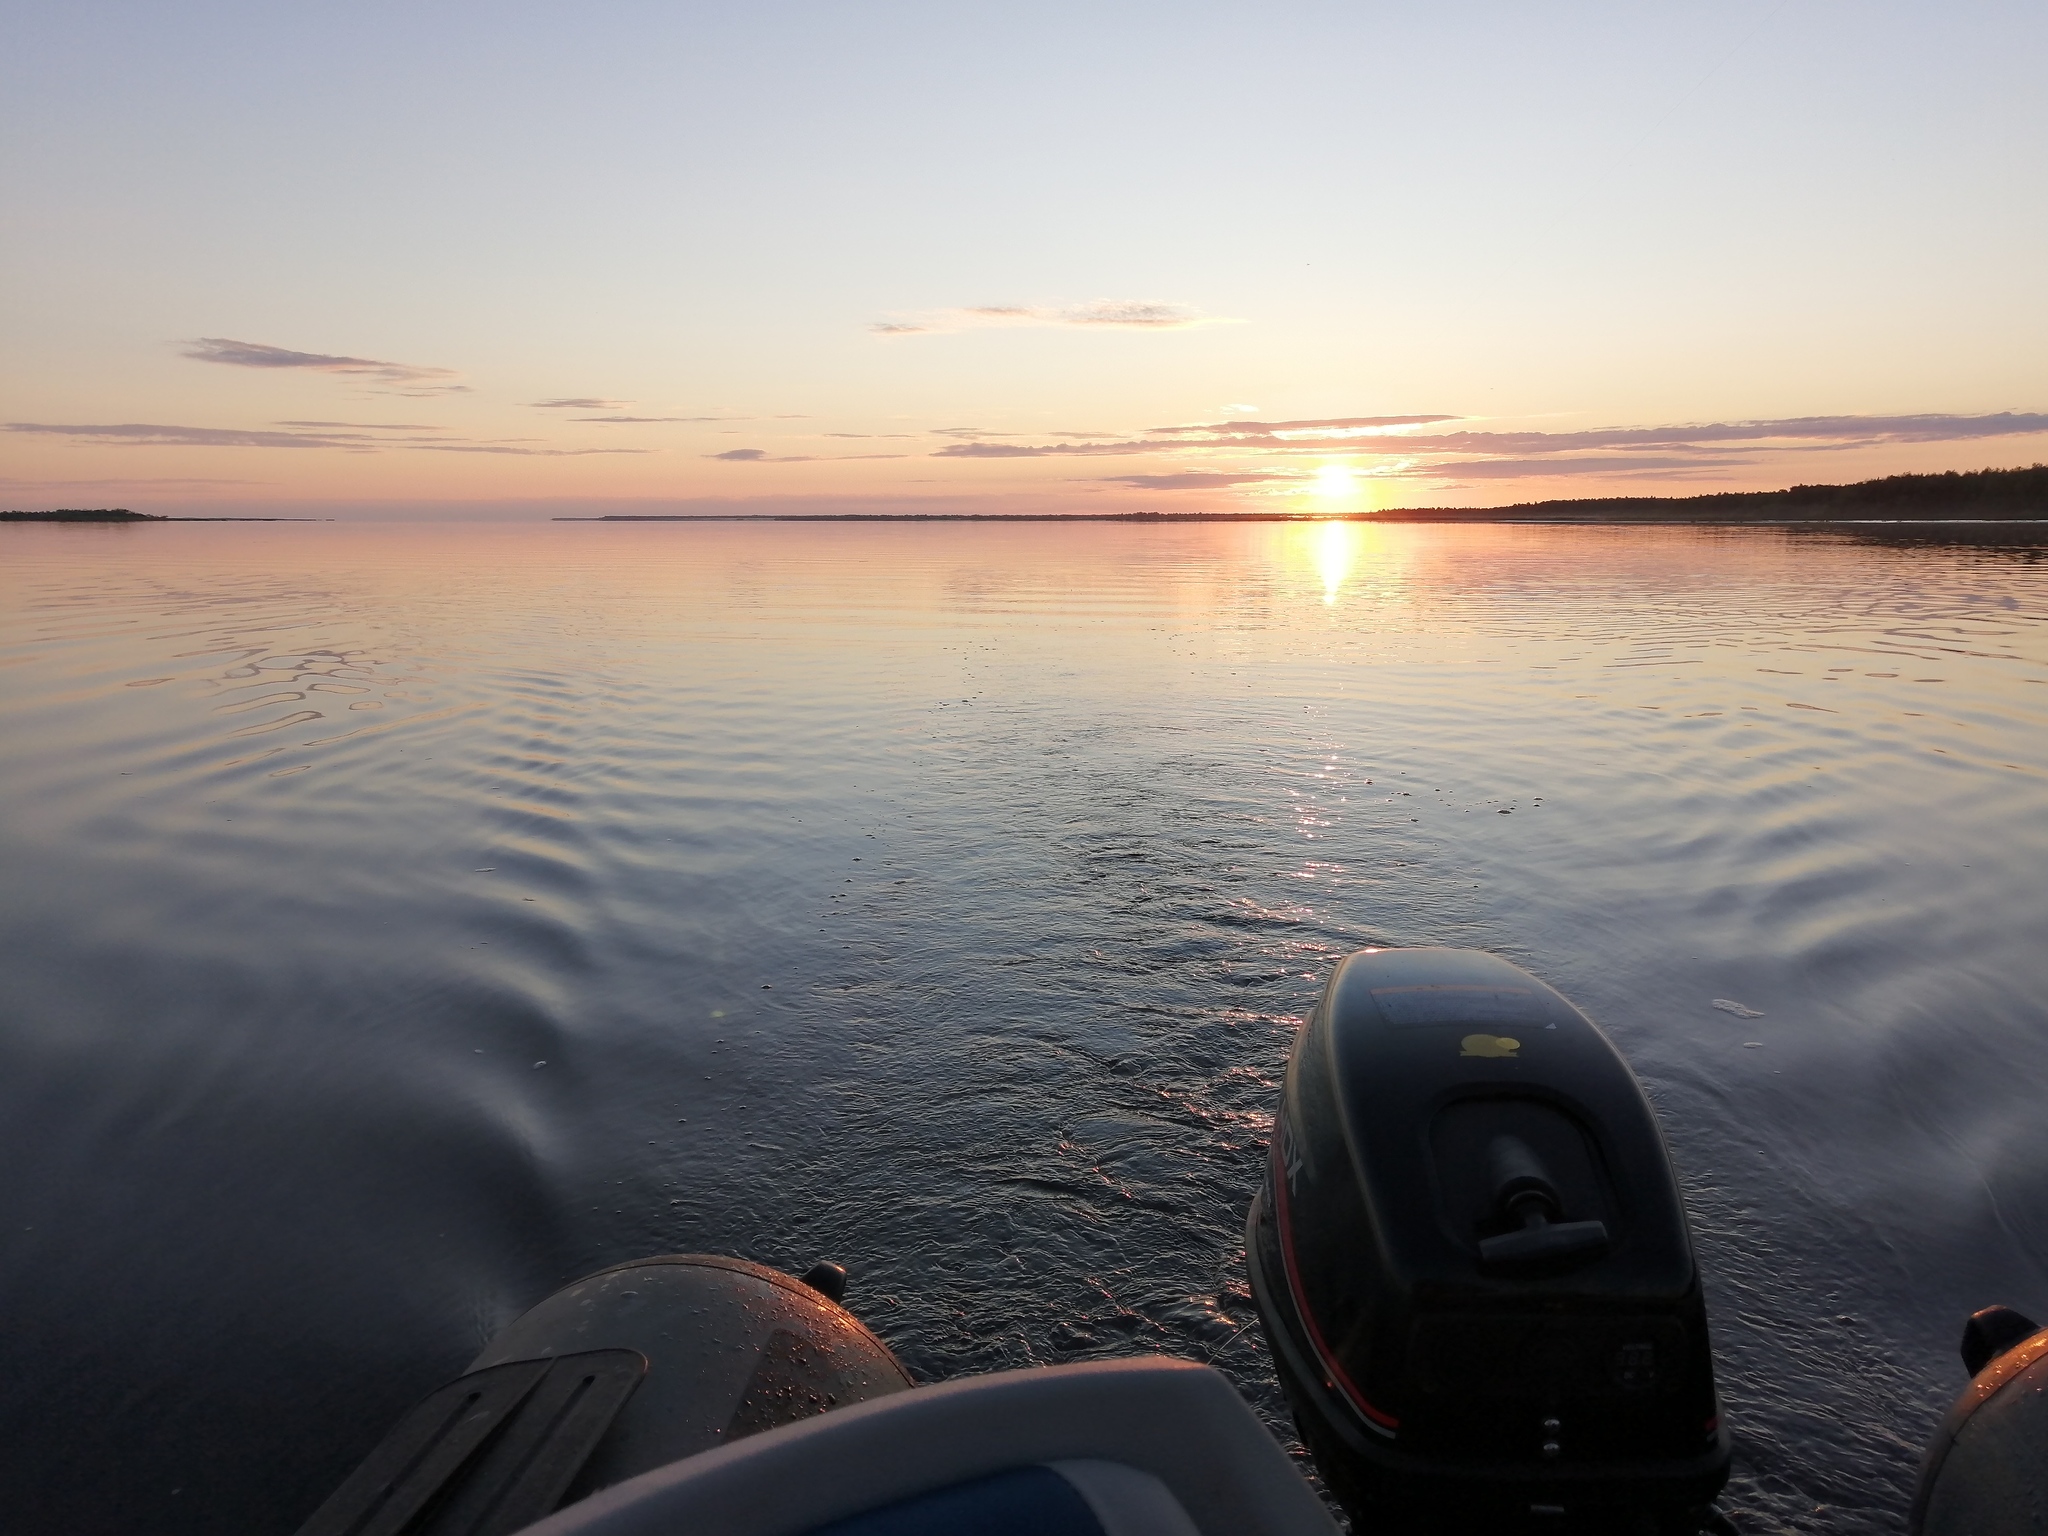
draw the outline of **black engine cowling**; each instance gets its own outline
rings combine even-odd
[[[1251,1213],[1246,1241],[1254,1293],[1280,1378],[1321,1472],[1363,1530],[1404,1527],[1465,1532],[1534,1524],[1559,1530],[1609,1522],[1692,1530],[1728,1475],[1729,1443],[1720,1422],[1698,1268],[1662,1134],[1634,1076],[1605,1035],[1555,991],[1509,963],[1481,952],[1446,949],[1367,949],[1341,961],[1292,1053],[1265,1186]]]

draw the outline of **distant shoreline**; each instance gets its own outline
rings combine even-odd
[[[279,516],[173,516],[141,513],[126,509],[56,509],[43,511],[0,510],[0,522],[131,524],[141,522],[235,522],[239,523],[326,522],[334,519],[299,518]]]
[[[1397,508],[1368,512],[1261,511],[1227,512],[1140,511],[1107,513],[846,512],[757,512],[564,515],[551,522],[629,523],[771,522],[782,523],[1286,523],[1334,521],[1388,523],[1844,528],[1974,527],[2048,524],[2048,464],[2020,468],[1894,476],[1843,485],[1799,485],[1782,490],[1685,496],[1560,499],[1481,508]],[[0,522],[131,524],[153,522],[328,523],[337,519],[278,516],[171,516],[104,508],[0,512]]]
[[[2048,523],[2048,464],[2024,468],[1895,476],[1844,485],[1795,486],[1784,490],[1675,497],[1629,497],[1543,501],[1488,508],[1404,508],[1352,513],[1282,512],[1151,512],[1044,514],[927,513],[842,513],[612,514],[556,517],[553,521],[612,522],[993,522],[1260,523],[1320,522],[1740,526],[1966,525]]]
[[[618,514],[553,517],[552,522],[621,523],[1120,523],[1153,524],[1208,523],[1245,524],[1356,522],[1360,523],[1439,523],[1573,526],[1830,527],[2048,526],[2048,509],[2038,515],[1961,517],[1929,515],[1891,518],[1661,517],[1512,516],[1504,509],[1392,509],[1380,512],[1314,513],[930,514]],[[189,521],[228,521],[232,519],[185,519]]]

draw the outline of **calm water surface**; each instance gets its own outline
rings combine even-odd
[[[554,526],[0,528],[0,1504],[10,1530],[289,1533],[398,1414],[518,1310],[577,1273],[656,1251],[721,1250],[792,1268],[829,1255],[853,1270],[852,1304],[923,1378],[1155,1348],[1214,1361],[1279,1416],[1243,1277],[1240,1232],[1288,1043],[1334,957],[1370,942],[1493,948],[1558,984],[1615,1035],[1658,1102],[1691,1203],[1740,1466],[1725,1503],[1746,1531],[1896,1530],[1921,1440],[1963,1379],[1953,1349],[1965,1313],[1995,1300],[2048,1315],[2048,567],[2032,550],[1907,547],[1766,532],[1402,527]]]

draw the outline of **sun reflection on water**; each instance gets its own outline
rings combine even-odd
[[[1315,557],[1317,569],[1323,583],[1325,604],[1333,606],[1355,560],[1358,540],[1355,525],[1348,520],[1334,519],[1319,524],[1315,542]]]

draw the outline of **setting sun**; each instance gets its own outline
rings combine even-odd
[[[1314,482],[1314,491],[1320,498],[1347,499],[1354,494],[1356,487],[1353,471],[1347,464],[1328,464],[1318,469]]]

